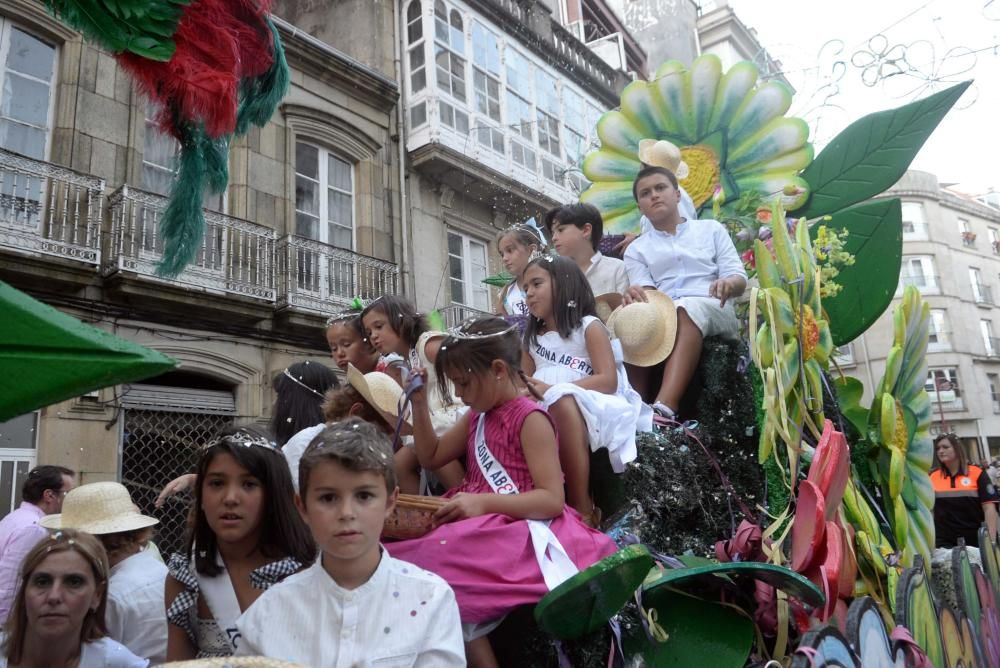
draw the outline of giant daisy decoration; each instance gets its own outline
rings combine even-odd
[[[660,65],[651,81],[635,81],[622,92],[620,109],[603,114],[596,127],[602,146],[585,157],[582,170],[592,184],[580,197],[601,211],[608,234],[638,232],[640,213],[632,195],[632,182],[641,165],[639,151],[642,140],[666,140],[678,148],[687,170],[680,182],[698,208],[709,202],[720,187],[725,201],[737,200],[744,191],[756,191],[769,200],[780,198],[785,209],[795,210],[809,199],[809,185],[799,174],[813,159],[813,146],[808,142],[809,127],[802,119],[784,116],[792,102],[792,90],[780,81],[759,82],[759,71],[753,63],[742,61],[724,73],[719,58],[708,53],[695,60],[690,69],[675,60]]]

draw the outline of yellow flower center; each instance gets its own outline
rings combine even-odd
[[[803,362],[812,359],[820,338],[820,330],[814,314],[810,306],[803,304],[802,311],[804,317],[800,320],[799,311],[795,312],[795,329],[796,333],[802,331]]]
[[[689,168],[688,176],[680,181],[680,185],[686,190],[691,197],[696,207],[699,207],[711,198],[715,190],[720,185],[720,169],[718,156],[712,147],[704,145],[693,145],[680,148],[682,158]]]
[[[902,407],[900,402],[897,398],[895,410],[895,426],[893,444],[905,455],[907,451],[907,445],[908,437],[907,428],[904,419]]]

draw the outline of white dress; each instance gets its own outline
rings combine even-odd
[[[543,395],[543,405],[547,408],[567,394],[575,398],[587,425],[591,450],[607,448],[613,469],[617,472],[624,472],[625,465],[636,458],[635,431],[648,431],[652,429],[651,412],[629,384],[625,375],[619,343],[612,340],[612,349],[615,354],[618,380],[616,394],[611,394],[583,388],[573,383],[594,373],[586,346],[585,333],[588,327],[596,326],[607,332],[600,320],[593,316],[585,316],[581,325],[566,339],[561,338],[558,332],[547,332],[539,336],[536,343],[529,346],[529,352],[535,364],[534,377],[552,386]]]

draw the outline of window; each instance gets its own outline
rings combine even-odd
[[[493,123],[476,122],[476,132],[478,143],[500,153],[505,152],[503,131],[493,125],[502,123],[500,101],[501,88],[500,77],[500,55],[498,37],[477,21],[472,24],[473,68],[475,102],[476,112]]]
[[[936,351],[944,350],[948,348],[946,321],[946,314],[944,309],[931,309],[930,314],[928,344],[928,351]]]
[[[960,233],[963,244],[968,247],[974,247],[975,245],[977,235],[972,229],[969,220],[962,218],[958,218]]]
[[[964,218],[959,217],[958,221],[960,233],[969,233],[972,231],[969,220]]]
[[[21,489],[28,473],[35,465],[37,441],[37,412],[31,412],[11,419],[5,422],[0,422],[0,491],[0,514],[5,515],[17,507],[20,500]]]
[[[0,17],[0,147],[40,160],[47,157],[53,107],[56,49]],[[9,222],[37,228],[44,198],[42,193],[43,183],[42,179],[0,171],[0,197],[13,199],[3,204],[4,216]]]
[[[490,310],[490,300],[488,287],[482,281],[487,277],[487,243],[450,230],[447,234],[448,242],[450,291],[452,303],[468,306],[484,311]]]
[[[957,371],[954,367],[947,368],[929,369],[925,388],[935,409],[939,406],[944,409],[961,410],[963,406]]]
[[[837,364],[841,366],[847,366],[855,364],[853,353],[852,345],[849,343],[835,348],[833,357]]]
[[[514,49],[507,48],[505,52],[507,83],[506,105],[507,109],[507,125],[512,129],[511,146],[511,154],[513,162],[534,173],[537,168],[535,153],[533,148],[535,119],[532,106],[529,100],[532,94],[531,66],[527,59]]]
[[[446,9],[443,2],[436,0],[435,5],[435,48],[436,78],[438,87],[460,102],[466,102],[466,81],[464,51],[464,35],[461,15],[455,10],[451,10],[450,16],[446,18]]]
[[[144,136],[141,189],[163,196],[169,196],[172,188],[177,167],[176,161],[180,145],[171,135],[161,132],[155,120],[156,109],[152,102],[147,101],[145,105],[144,120]],[[224,193],[213,194],[206,190],[203,196],[203,207],[220,212],[224,211],[225,201]]]
[[[992,373],[988,373],[986,374],[991,396],[994,413],[1000,413],[1000,375]]]
[[[989,238],[991,247],[994,254],[1000,254],[1000,229],[992,227],[989,227],[988,230]]]
[[[902,202],[902,228],[904,240],[919,240],[928,238],[928,229],[924,211],[923,204],[919,202]]]
[[[991,289],[987,286],[983,284],[979,268],[970,267],[969,272],[970,282],[972,290],[974,301],[981,304],[992,304],[993,302]]]
[[[423,38],[422,9],[419,0],[415,0],[407,7],[407,37],[411,93],[416,93],[423,90],[426,86],[426,60],[425,43]]]
[[[911,257],[903,257],[900,278],[900,287],[912,285],[918,288],[922,292],[937,288],[937,278],[934,274],[933,261],[930,257]]]
[[[984,319],[980,321],[980,330],[987,356],[993,356],[1000,353],[1000,347],[997,346],[997,343],[993,336],[992,327],[992,321]]]
[[[537,115],[538,127],[538,143],[540,147],[556,157],[561,158],[561,148],[558,117],[560,113],[560,109],[558,88],[556,79],[540,69],[536,69],[535,74]]]
[[[353,204],[353,165],[322,148],[299,141],[296,145],[295,163],[296,167],[296,234],[337,247],[353,250],[354,213]]]
[[[456,130],[462,134],[467,135],[469,131],[469,119],[468,114],[458,109],[452,105],[440,99],[439,104],[439,112],[442,122],[446,125]]]
[[[53,103],[52,91],[55,73],[56,51],[54,47],[13,25],[8,21],[0,19],[0,113],[0,147],[37,159],[45,159],[47,152]]]
[[[560,165],[545,157],[541,159],[543,177],[551,182],[561,186],[564,184],[564,171]]]

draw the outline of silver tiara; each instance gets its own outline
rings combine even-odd
[[[317,396],[321,398],[325,398],[324,394],[310,387],[301,381],[301,378],[295,378],[290,372],[287,367],[283,372],[283,375],[288,378],[293,382]]]
[[[279,450],[277,444],[272,440],[260,435],[241,430],[238,430],[234,433],[210,440],[202,449],[207,449],[226,442],[247,447],[260,447],[275,451]]]
[[[474,340],[501,337],[518,330],[517,324],[513,324],[501,331],[490,333],[470,333],[463,330],[472,325],[478,318],[473,317],[467,320],[457,327],[447,329],[449,338],[461,340]]]

